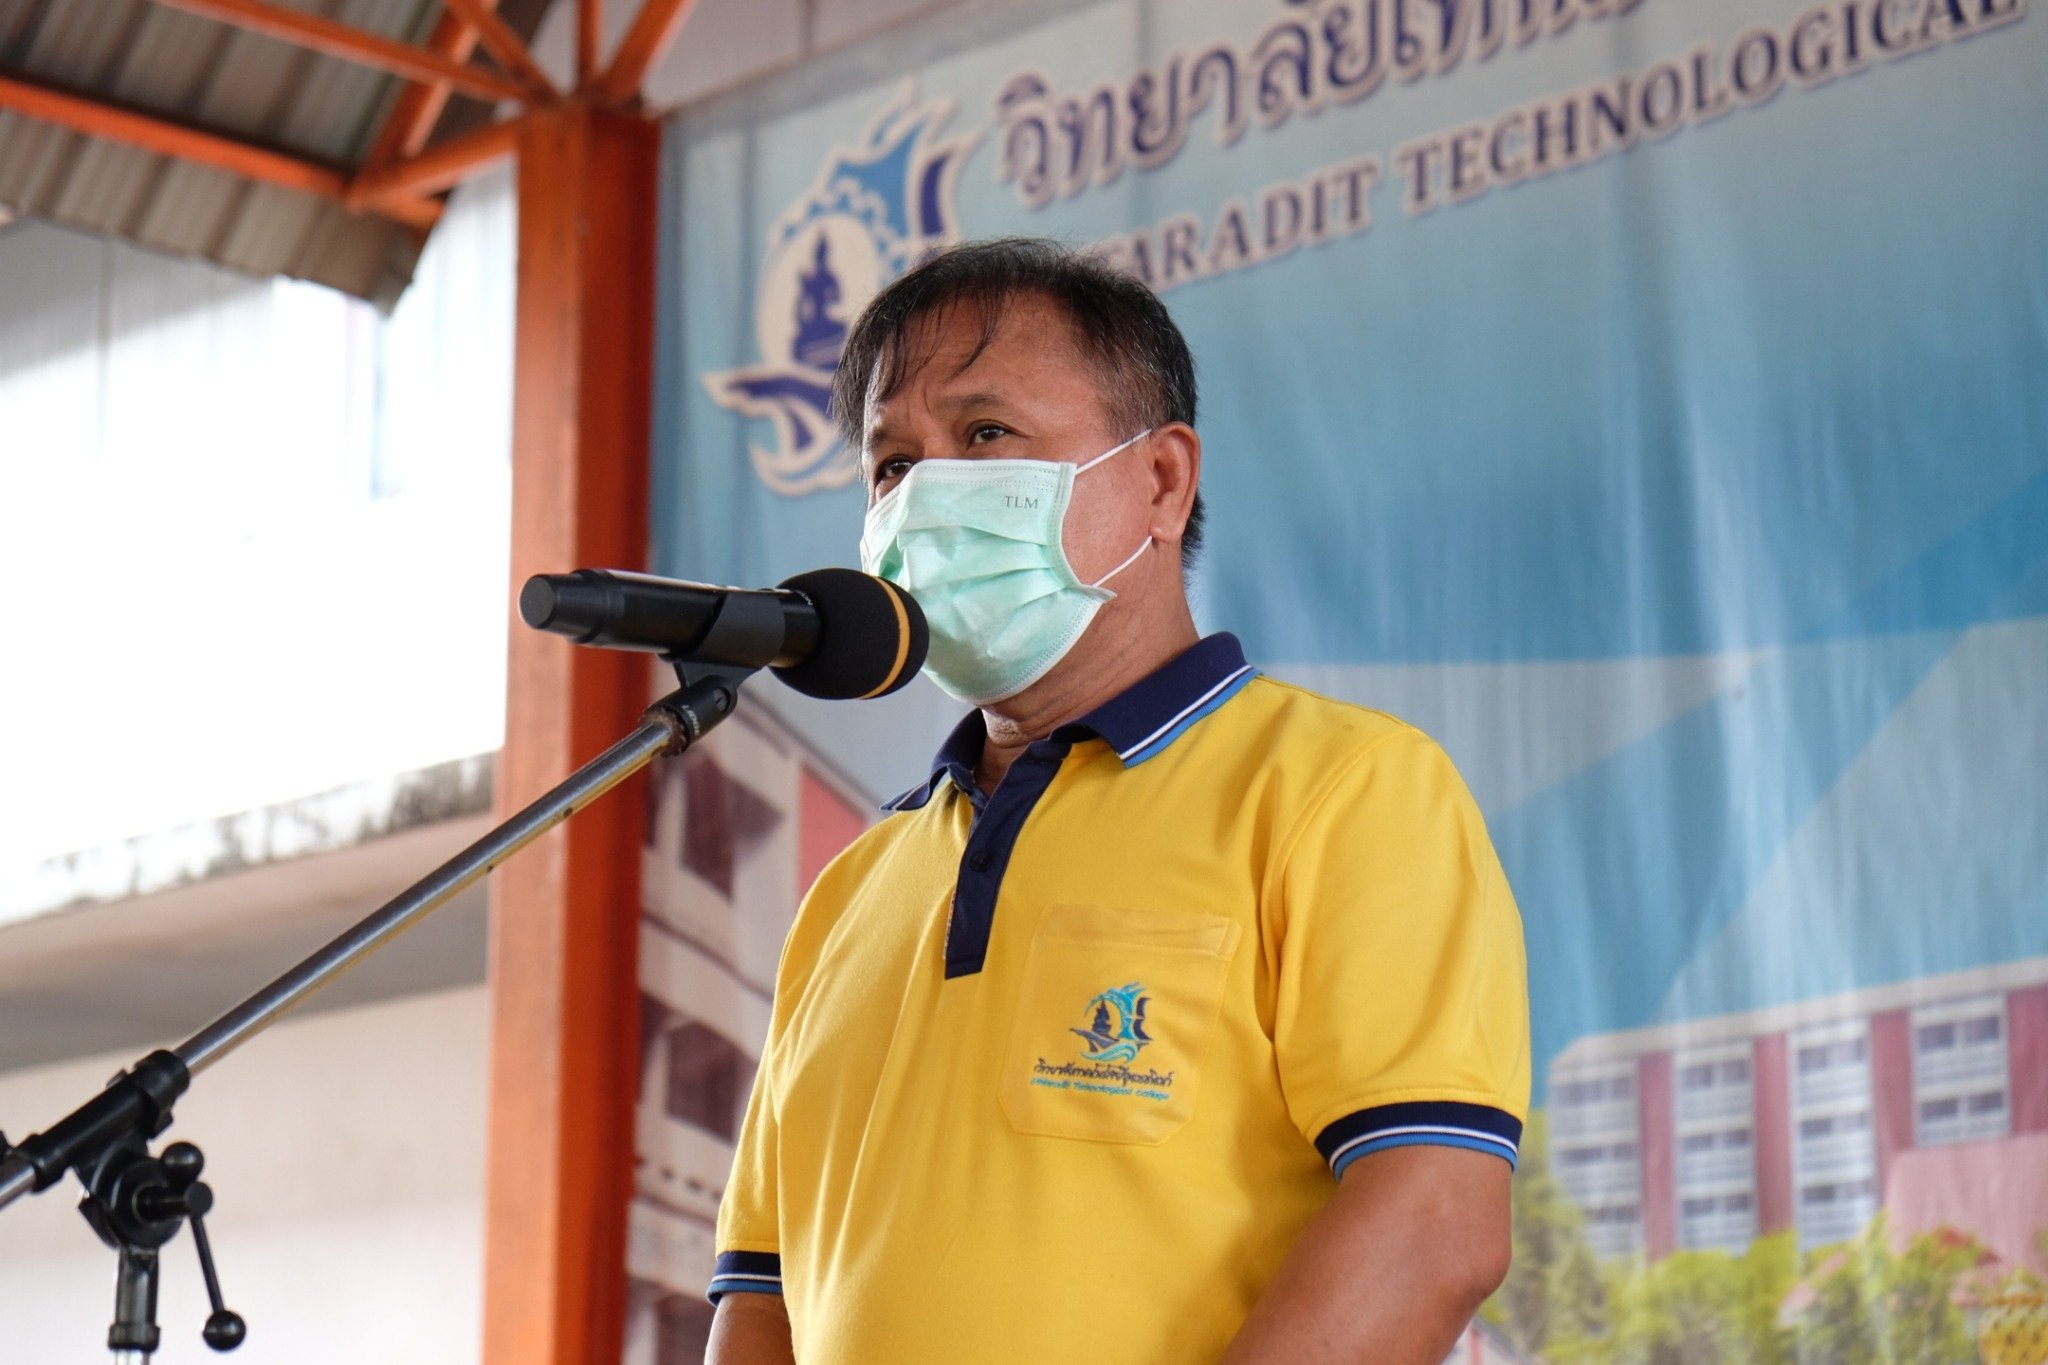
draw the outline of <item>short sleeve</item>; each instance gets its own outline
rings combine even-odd
[[[716,1230],[716,1264],[706,1296],[714,1303],[727,1292],[782,1293],[777,1178],[778,1129],[771,1081],[772,1051],[757,1071],[739,1137],[732,1170],[720,1205]]]
[[[1451,1145],[1515,1160],[1531,1082],[1526,972],[1520,917],[1477,808],[1447,755],[1426,735],[1404,726],[1350,758],[1330,776],[1290,833],[1279,863],[1274,1029],[1281,1081],[1291,1116],[1339,1177],[1351,1162],[1373,1152],[1406,1145]]]

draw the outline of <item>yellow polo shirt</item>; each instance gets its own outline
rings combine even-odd
[[[1513,1161],[1530,1084],[1525,972],[1519,917],[1476,808],[1443,751],[1404,722],[1257,676],[1230,635],[1211,636],[1097,711],[1031,747],[987,798],[971,779],[984,734],[978,712],[954,732],[927,781],[826,869],[804,903],[783,952],[769,1036],[718,1224],[719,1267],[710,1292],[782,1292],[800,1365],[1114,1361],[1121,1365],[1183,1365],[1218,1358],[1349,1161],[1393,1145],[1459,1145]]]

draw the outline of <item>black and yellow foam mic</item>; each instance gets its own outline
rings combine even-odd
[[[743,589],[666,579],[625,571],[588,569],[529,578],[519,597],[521,616],[529,626],[561,634],[582,644],[655,653],[669,660],[767,668],[794,690],[825,699],[864,699],[885,695],[906,685],[923,666],[930,639],[924,616],[912,597],[894,584],[849,568],[827,568],[796,575],[774,589]]]

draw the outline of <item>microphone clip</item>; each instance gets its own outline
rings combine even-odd
[[[687,685],[695,677],[717,672],[732,675],[736,682],[775,662],[785,644],[785,619],[782,603],[767,593],[731,592],[720,598],[711,622],[685,652],[671,652],[660,655],[676,669],[679,680]]]
[[[661,757],[675,757],[699,740],[709,730],[729,717],[737,707],[740,685],[758,669],[678,660],[671,660],[680,686],[651,704],[643,714],[642,722],[660,724],[670,731],[669,743],[660,750]]]
[[[784,641],[783,608],[773,599],[763,594],[733,593],[721,600],[715,618],[689,653],[668,653],[661,656],[675,673],[679,688],[654,702],[642,717],[672,726],[673,738],[665,754],[673,758],[736,710],[741,685],[759,670],[773,662]]]

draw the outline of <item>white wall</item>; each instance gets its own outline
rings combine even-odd
[[[0,884],[22,866],[65,853],[497,749],[502,742],[505,633],[511,612],[507,568],[514,232],[509,171],[464,187],[431,241],[415,283],[391,317],[317,285],[260,280],[27,221],[0,230],[0,586]]]
[[[486,1098],[487,992],[478,986],[285,1021],[201,1075],[179,1107],[173,1134],[201,1145],[218,1204],[208,1222],[228,1304],[249,1319],[249,1341],[233,1356],[215,1356],[200,1340],[207,1302],[187,1231],[165,1249],[160,1321],[166,1334],[157,1365],[229,1361],[241,1365],[460,1365],[479,1356]],[[70,1182],[0,1212],[0,1365],[104,1365],[115,1261],[75,1212],[76,1186]],[[0,1075],[0,1125],[14,1135],[43,1127],[89,1095],[133,1057],[123,1054]]]
[[[0,954],[53,922],[9,925],[100,889],[46,886],[52,858],[341,789],[402,790],[391,778],[501,747],[507,625],[514,230],[509,171],[464,187],[430,242],[414,284],[390,316],[311,284],[253,279],[29,221],[0,229]],[[220,1203],[212,1223],[227,1296],[252,1327],[241,1365],[445,1365],[478,1359],[488,1010],[477,985],[288,1020],[198,1079],[173,1132],[202,1144]],[[74,1212],[75,1186],[0,1210],[0,1365],[103,1363],[114,1261]],[[175,1000],[212,966],[277,950],[267,945],[337,890],[317,885],[231,936],[205,916],[148,931],[176,943],[153,964],[153,987]],[[140,1049],[0,1074],[0,1127],[17,1136],[48,1126]],[[187,1237],[166,1253],[163,1365],[218,1360],[199,1340],[206,1299]],[[108,974],[29,985],[10,1004],[88,1009],[120,980]],[[390,891],[425,870],[392,861]]]

